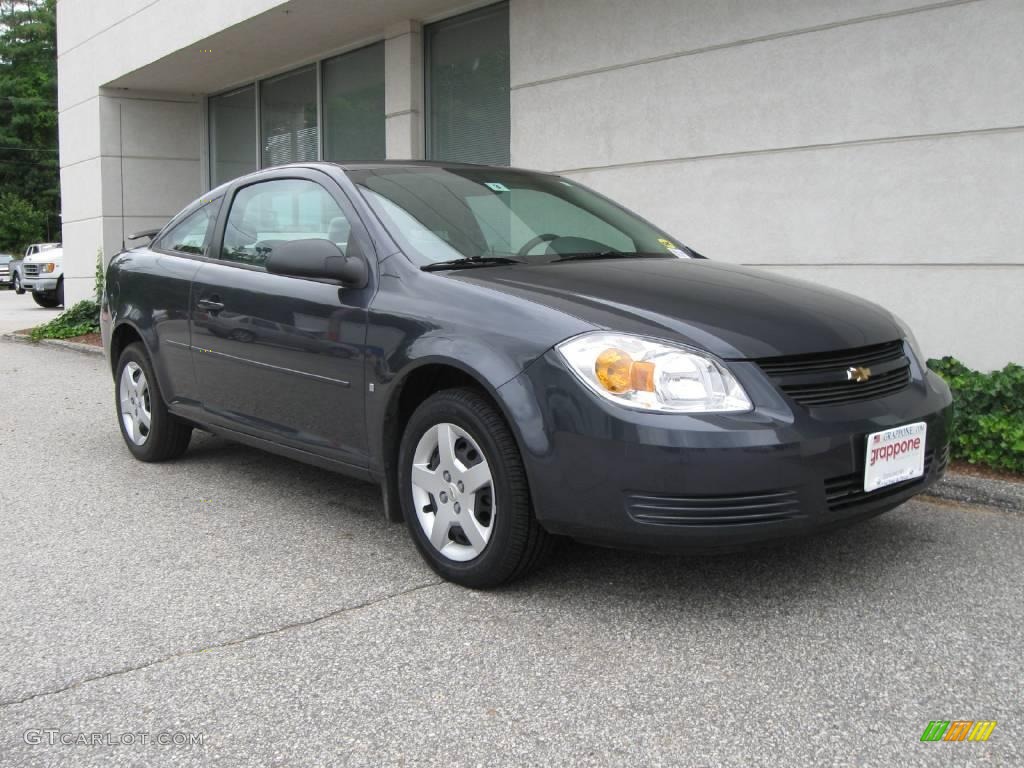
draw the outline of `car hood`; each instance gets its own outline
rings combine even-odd
[[[29,264],[40,263],[57,263],[61,262],[63,253],[62,248],[53,248],[55,249],[46,250],[25,258],[23,262]]]
[[[725,359],[743,359],[811,353],[864,346],[900,339],[903,333],[892,314],[872,303],[846,293],[765,271],[702,260],[636,258],[630,259],[575,261],[539,265],[478,268],[447,273],[453,278],[519,296],[526,300],[562,311],[601,328],[674,340],[709,352]]]

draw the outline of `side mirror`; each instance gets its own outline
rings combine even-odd
[[[336,280],[347,288],[362,288],[367,284],[368,276],[367,260],[356,238],[351,237],[345,255],[335,243],[325,239],[303,239],[284,242],[275,247],[264,264],[268,272],[293,277]]]

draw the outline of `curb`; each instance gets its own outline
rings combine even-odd
[[[952,472],[948,472],[940,482],[933,486],[923,495],[964,504],[982,505],[1024,515],[1024,482],[1017,482]]]
[[[84,354],[103,356],[104,353],[102,347],[55,339],[43,339],[38,341],[34,341],[27,335],[10,332],[3,334],[0,338],[13,342],[33,345],[35,344],[65,349]]]

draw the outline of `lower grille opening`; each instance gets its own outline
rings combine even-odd
[[[912,479],[870,492],[864,492],[864,470],[833,478],[825,481],[825,490],[828,509],[834,512],[839,512],[866,502],[872,502],[890,497],[922,483],[929,477],[935,457],[935,450],[927,450],[924,463],[924,473],[921,477]],[[936,471],[941,472],[948,461],[948,445],[940,455],[942,469],[936,467]]]
[[[626,501],[628,514],[635,520],[642,523],[683,526],[721,526],[759,524],[782,521],[799,515],[800,511],[796,491],[780,490],[743,495],[699,496],[682,497],[639,494],[627,494]]]

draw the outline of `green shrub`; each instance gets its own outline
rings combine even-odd
[[[1024,367],[1009,363],[1004,369],[990,373],[974,371],[952,357],[928,360],[928,366],[945,380],[953,392],[955,413],[951,448],[953,457],[994,468],[1024,473]]]
[[[99,331],[100,304],[92,300],[83,300],[50,321],[32,329],[31,338],[37,341],[41,339],[65,339]]]

